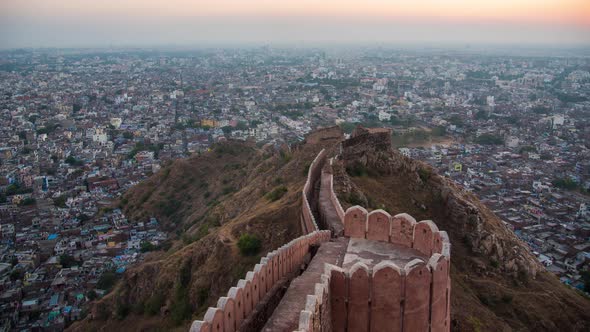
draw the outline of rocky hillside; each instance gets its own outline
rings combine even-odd
[[[345,208],[357,204],[374,209],[381,208],[393,214],[407,212],[418,220],[433,219],[440,229],[448,231],[452,245],[452,313],[453,331],[586,331],[590,329],[590,301],[560,283],[558,279],[539,265],[526,246],[486,207],[472,194],[463,190],[452,182],[434,172],[429,165],[401,156],[390,144],[390,133],[386,131],[371,131],[357,128],[355,137],[343,143],[343,150],[339,162],[335,164],[335,189]]]
[[[301,188],[304,184],[309,165],[322,148],[332,146],[341,139],[339,130],[333,131],[328,130],[308,137],[307,142],[296,146],[278,149],[273,147],[258,148],[247,143],[229,142],[215,146],[210,152],[173,163],[127,192],[119,203],[131,220],[144,220],[154,215],[174,239],[149,255],[145,261],[128,270],[111,293],[95,303],[86,319],[69,327],[73,331],[100,331],[119,330],[134,331],[173,330],[186,331],[193,319],[202,318],[204,311],[250,270],[261,256],[300,235]],[[246,233],[250,236],[244,240],[246,252],[237,245]]]

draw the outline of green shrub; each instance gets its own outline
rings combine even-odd
[[[116,319],[121,320],[122,320],[130,313],[131,309],[130,305],[120,302],[116,304]]]
[[[192,312],[191,306],[189,301],[188,292],[184,287],[178,287],[174,298],[170,306],[170,311],[172,320],[177,326],[190,317]]]
[[[192,312],[192,308],[189,299],[188,294],[189,296],[188,287],[192,278],[191,273],[191,261],[186,261],[183,265],[180,271],[179,279],[179,283],[177,285],[175,295],[170,308],[171,316],[172,320],[176,325],[180,325],[182,322],[191,317]]]
[[[215,153],[219,155],[219,158],[222,154],[237,155],[240,153],[240,147],[222,143],[215,146],[214,151]]]
[[[76,259],[72,256],[65,254],[61,255],[60,254],[59,261],[63,268],[69,268],[73,266],[78,266],[79,264],[79,262],[75,260]]]
[[[66,207],[66,203],[67,197],[66,195],[62,195],[54,199],[54,205],[61,208],[65,208]]]
[[[140,252],[144,253],[147,252],[157,250],[157,247],[150,242],[148,241],[142,241],[140,244]]]
[[[22,271],[17,270],[13,270],[10,274],[10,280],[12,281],[21,280],[24,276],[24,272]]]
[[[363,177],[368,175],[368,171],[365,165],[364,165],[360,163],[356,163],[352,165],[347,167],[346,170],[349,175],[353,177]]]
[[[551,154],[547,153],[543,153],[540,155],[540,159],[543,160],[553,160],[553,158]]]
[[[209,297],[209,288],[208,288],[202,287],[204,288],[199,288],[197,292],[197,301],[199,306],[201,306],[206,305]]]
[[[288,188],[285,186],[280,186],[278,187],[277,187],[270,192],[265,195],[266,199],[267,199],[272,202],[276,201],[283,197],[286,192],[287,194]]]
[[[88,299],[91,301],[95,300],[98,296],[98,295],[94,290],[90,290],[87,294]]]
[[[357,193],[353,191],[346,197],[347,202],[351,204],[352,205],[364,205],[365,202],[362,199]]]
[[[468,321],[473,329],[474,332],[478,332],[482,331],[482,323],[477,317],[473,316],[469,316]]]
[[[247,256],[252,256],[258,254],[261,248],[261,242],[259,238],[254,235],[249,234],[245,233],[240,236],[237,245],[242,255]]]
[[[151,196],[153,192],[154,191],[150,191],[146,193],[141,197],[141,204],[142,204],[148,201]]]
[[[568,177],[564,178],[561,178],[555,179],[552,183],[555,187],[570,190],[576,189],[579,185],[577,182],[572,179]]]
[[[496,260],[492,260],[491,262],[491,266],[495,268],[498,268],[499,266],[499,262]]]
[[[73,166],[80,166],[84,165],[84,161],[76,159],[76,158],[72,156],[68,156],[65,160],[65,162]]]
[[[145,313],[151,316],[155,315],[159,313],[160,309],[164,303],[165,298],[164,298],[163,294],[159,293],[158,293],[156,294],[155,294],[145,303],[144,308],[144,313]]]
[[[222,195],[226,195],[236,191],[235,187],[231,186],[225,186],[222,190]]]
[[[97,283],[97,288],[100,289],[108,291],[114,286],[117,280],[117,276],[114,271],[107,271],[102,274]]]
[[[34,198],[29,197],[24,199],[18,204],[21,206],[25,206],[34,205],[36,203],[36,199]]]
[[[283,163],[285,164],[292,160],[292,155],[288,152],[286,152],[281,150],[280,152],[280,156]]]
[[[503,143],[503,139],[502,137],[491,134],[482,134],[482,135],[478,137],[475,139],[475,143],[485,145],[502,145]]]
[[[480,301],[483,305],[488,306],[492,304],[492,302],[489,297],[483,294],[479,295],[478,296],[478,297]]]
[[[170,197],[165,201],[161,201],[163,202],[158,203],[157,207],[160,211],[163,214],[168,217],[169,217],[176,213],[180,209],[181,205],[181,203],[172,197]]]
[[[303,175],[306,176],[307,176],[311,165],[312,164],[309,163],[305,164],[303,171]]]
[[[418,171],[417,171],[420,178],[423,182],[425,182],[429,180],[432,174],[431,170],[428,168],[419,168]]]

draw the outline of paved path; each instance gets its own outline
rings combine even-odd
[[[286,293],[272,315],[267,321],[262,331],[268,332],[273,331],[293,331],[298,329],[300,313],[305,307],[307,295],[315,294],[315,283],[321,282],[321,277],[326,263],[338,266],[342,266],[348,246],[349,239],[343,237],[343,225],[339,218],[335,207],[330,199],[330,187],[329,178],[331,174],[322,169],[320,180],[313,184],[314,189],[309,198],[312,210],[320,228],[331,230],[335,238],[330,242],[325,242],[321,244],[316,254],[305,271],[291,282]]]
[[[324,271],[324,264],[326,263],[341,266],[348,246],[348,239],[344,238],[339,238],[332,242],[323,242],[305,271],[298,277],[291,282],[287,291],[279,304],[261,331],[294,331],[298,329],[299,319],[301,311],[305,309],[306,299],[307,295],[315,294],[315,284],[321,281],[321,276]]]
[[[332,175],[326,171],[322,170],[321,179],[321,183],[319,197],[319,210],[322,223],[321,223],[323,227],[332,231],[333,237],[339,237],[343,235],[344,227],[342,221],[339,219],[336,208],[330,198],[331,189],[330,186],[329,179]]]

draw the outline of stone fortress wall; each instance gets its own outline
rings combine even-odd
[[[256,307],[268,293],[274,291],[274,286],[284,278],[296,274],[304,263],[311,247],[330,240],[331,232],[327,230],[319,230],[309,202],[313,191],[313,185],[320,177],[322,168],[326,161],[326,151],[322,150],[310,165],[306,182],[302,192],[302,202],[301,225],[304,235],[289,242],[276,250],[269,253],[256,264],[253,271],[248,271],[244,279],[240,279],[235,287],[231,287],[226,296],[218,298],[217,307],[209,307],[205,314],[203,321],[194,320],[189,331],[193,332],[200,331],[204,332],[213,331],[238,331],[246,319],[255,312]]]
[[[344,222],[345,212],[337,196],[334,191],[333,179],[333,175],[332,174],[329,178],[330,195],[330,199],[335,207],[339,217],[342,222],[343,224]],[[330,168],[331,170],[333,163],[334,159],[332,157],[329,162]]]
[[[307,296],[306,308],[300,314],[299,331],[450,331],[450,242],[446,232],[440,231],[432,221],[417,221],[406,213],[393,216],[382,210],[376,210],[369,213],[361,206],[353,206],[346,211],[344,216],[345,236],[352,238],[386,242],[402,247],[415,248],[429,260],[415,259],[402,266],[398,266],[395,262],[383,260],[371,268],[361,262],[357,262],[348,270],[335,266],[327,266],[320,283],[316,284],[314,294]]]
[[[302,191],[302,204],[301,225],[304,235],[268,254],[234,287],[229,290],[227,296],[219,298],[217,306],[208,308],[203,321],[194,321],[189,331],[252,331],[252,325],[246,326],[245,321],[255,314],[264,297],[275,291],[281,280],[295,278],[308,258],[311,248],[331,239],[332,231],[319,229],[310,204],[318,204],[314,192],[314,186],[320,178],[329,188],[329,204],[335,209],[338,221],[343,224],[343,235],[351,240],[385,242],[393,248],[412,248],[426,259],[413,259],[401,267],[391,260],[383,260],[370,267],[359,261],[347,269],[326,263],[324,272],[315,285],[313,294],[307,294],[304,310],[299,313],[298,331],[410,331],[450,331],[450,243],[447,233],[439,230],[433,222],[428,220],[418,222],[408,214],[389,215],[386,211],[378,210],[370,212],[359,206],[354,206],[344,211],[333,189],[333,177],[330,171],[332,160],[326,166],[326,151],[322,150],[310,165],[306,182]],[[321,217],[326,206],[315,206]]]
[[[310,204],[312,194],[314,190],[313,186],[321,176],[322,170],[326,160],[327,151],[323,148],[310,165],[307,177],[302,193],[302,229],[304,234],[308,234],[319,229],[318,225],[313,214]]]

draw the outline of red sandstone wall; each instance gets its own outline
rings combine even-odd
[[[343,331],[400,331],[415,332],[430,331],[437,332],[450,331],[450,290],[449,261],[444,255],[434,254],[428,263],[418,260],[411,261],[405,267],[399,267],[392,261],[383,261],[371,269],[359,262],[347,272],[336,266],[328,265],[320,283],[316,284],[315,294],[308,296],[305,310],[301,312],[298,330],[311,332],[330,331],[338,332]],[[330,319],[331,329],[327,330],[321,328],[326,318]]]
[[[309,204],[309,197],[311,196],[313,189],[313,185],[320,177],[322,168],[326,160],[327,151],[323,148],[311,164],[309,168],[308,173],[307,179],[302,192],[302,231],[306,234],[310,233],[319,229],[316,221],[313,215],[311,208]]]
[[[255,308],[258,303],[276,283],[284,277],[299,269],[310,247],[319,243],[329,241],[331,237],[330,231],[316,231],[294,240],[261,258],[260,263],[255,266],[254,271],[248,272],[245,279],[241,279],[236,286],[230,289],[226,297],[219,298],[217,306],[208,308],[203,321],[194,321],[191,327],[190,332],[219,331],[232,332],[238,330],[241,324]]]
[[[445,231],[440,231],[434,222],[427,220],[416,222],[414,218],[405,213],[392,216],[384,210],[376,210],[369,213],[363,207],[357,206],[352,206],[345,212],[344,221],[344,232],[345,236],[355,238],[363,238],[376,241],[389,242],[402,245],[416,249],[425,255],[430,256],[435,253],[443,254],[450,260],[450,243],[448,235]]]
[[[341,204],[334,191],[333,186],[333,175],[331,175],[330,178],[329,182],[330,186],[330,198],[336,209],[341,222],[344,224],[344,220],[345,212],[343,209]],[[331,157],[330,161],[330,165],[334,164],[333,163],[333,159]]]
[[[353,206],[346,211],[343,218],[345,227],[345,236],[392,243],[413,248],[431,258],[426,262],[416,258],[401,268],[391,261],[382,261],[371,269],[361,263],[356,264],[347,272],[338,267],[328,265],[322,279],[322,283],[316,285],[316,294],[308,296],[308,302],[300,317],[299,331],[326,331],[318,328],[316,322],[324,319],[326,311],[330,313],[331,331],[406,331],[410,332],[433,331],[450,331],[450,242],[446,232],[439,230],[431,220],[416,222],[414,218],[407,214],[389,215],[386,211],[376,210],[369,213],[361,206]],[[322,307],[329,302],[330,309]]]

